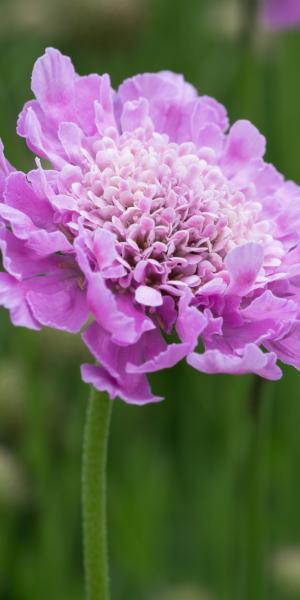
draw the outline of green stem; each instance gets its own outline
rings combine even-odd
[[[83,513],[84,561],[85,566],[86,600],[109,600],[109,581],[107,547],[106,506],[106,474],[108,439],[112,403],[105,394],[100,394],[91,389],[87,412],[87,417],[85,429],[83,455],[82,497]]]
[[[266,512],[268,473],[268,449],[269,415],[270,400],[268,391],[270,387],[266,390],[267,383],[262,379],[255,376],[249,403],[250,415],[248,457],[245,476],[247,477],[246,520],[245,595],[245,600],[264,600],[266,590],[265,563],[266,545]]]

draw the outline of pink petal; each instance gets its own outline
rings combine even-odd
[[[239,120],[233,125],[229,131],[222,161],[223,167],[227,175],[231,175],[238,172],[238,170],[248,166],[249,162],[255,159],[262,158],[265,152],[265,138],[259,132],[256,127],[246,120]]]
[[[167,344],[164,340],[159,331],[156,329],[145,333],[137,344],[140,349],[140,355],[136,364],[129,362],[126,368],[127,373],[144,373],[155,372],[163,369],[172,367],[183,359],[187,355],[190,350],[190,343]]]
[[[5,157],[4,154],[4,148],[1,138],[0,140],[0,174],[2,174],[6,176],[12,171],[15,169],[13,168]]]
[[[81,129],[74,123],[70,122],[63,122],[59,125],[58,132],[58,136],[61,142],[65,152],[69,159],[71,163],[76,165],[82,163],[84,158],[83,156],[82,149],[83,133]]]
[[[133,131],[140,127],[153,129],[152,121],[149,116],[149,106],[148,102],[145,98],[141,98],[137,100],[129,101],[125,102],[121,116],[121,121],[122,131]]]
[[[47,227],[53,225],[53,211],[47,199],[38,195],[33,189],[33,188],[28,182],[25,174],[21,172],[13,172],[7,177],[5,192],[4,196],[6,204],[14,208],[28,216],[37,227]]]
[[[105,269],[113,264],[113,262],[119,258],[119,255],[116,250],[116,236],[111,232],[107,230],[98,228],[100,229],[95,230],[92,246],[93,253],[97,261],[98,266],[100,270]]]
[[[138,376],[138,379],[133,379],[133,377],[137,378],[137,376],[130,375],[131,381],[134,381],[134,386],[123,384],[120,380],[116,380],[111,376],[107,370],[102,367],[88,364],[83,364],[81,367],[81,375],[84,382],[93,385],[97,390],[107,392],[111,400],[118,396],[130,404],[141,405],[156,402],[163,400],[162,397],[155,396],[151,393],[151,389],[145,376]]]
[[[74,245],[76,250],[78,263],[87,280],[87,303],[90,310],[99,324],[112,335],[112,339],[117,343],[124,344],[131,344],[137,341],[144,332],[154,328],[155,326],[151,320],[143,313],[142,309],[134,306],[132,301],[132,297],[124,294],[115,294],[108,288],[102,275],[100,272],[92,272],[89,263],[84,239],[77,239]]]
[[[65,235],[60,231],[48,232],[44,230],[37,230],[39,231],[34,231],[28,235],[27,243],[27,247],[35,252],[38,256],[43,257],[49,256],[59,252],[64,253],[73,252],[73,248],[72,244],[68,241]]]
[[[36,286],[37,291],[28,291],[26,295],[26,299],[35,318],[42,325],[59,329],[73,333],[77,333],[81,330],[87,319],[88,315],[88,309],[86,303],[85,293],[81,290],[75,277],[68,278],[68,273],[58,273],[56,278],[48,277],[40,278],[41,281]]]
[[[192,353],[187,358],[188,364],[200,371],[208,373],[221,373],[238,374],[255,373],[265,378],[275,380],[280,378],[282,374],[280,369],[276,364],[276,354],[272,353],[263,353],[257,345],[253,344],[248,344],[244,349],[243,354],[239,355],[229,354],[224,354],[218,350],[208,350],[202,354]]]
[[[228,289],[228,293],[235,293],[239,295],[244,295],[252,289],[263,263],[264,252],[263,247],[259,244],[250,242],[240,246],[236,247],[229,252],[225,260],[225,265],[230,275],[230,284]]]
[[[7,272],[14,276],[17,279],[21,280],[27,277],[31,277],[35,275],[43,274],[53,270],[57,267],[58,261],[57,257],[46,258],[37,256],[34,251],[27,247],[26,241],[17,238],[0,223],[0,247],[3,259],[3,265]]]
[[[299,320],[292,324],[290,332],[281,338],[277,340],[276,339],[268,341],[265,345],[268,349],[273,351],[277,353],[278,358],[284,362],[284,363],[289,364],[300,370],[300,324]]]
[[[85,382],[92,383],[97,389],[109,391],[111,398],[119,395],[128,402],[136,404],[143,404],[149,402],[158,401],[163,399],[152,395],[149,384],[144,374],[128,374],[126,370],[126,366],[128,362],[135,362],[141,359],[139,343],[124,347],[114,344],[109,334],[94,321],[82,336],[84,341],[95,358],[101,362],[101,367],[92,368],[88,365],[83,365],[83,377]]]
[[[207,324],[207,318],[195,307],[190,305],[192,298],[191,292],[188,292],[180,298],[178,318],[176,324],[176,329],[181,341],[189,343],[191,352],[194,349],[198,342],[198,338],[205,328]]]
[[[161,294],[157,289],[149,287],[150,286],[141,285],[136,289],[135,296],[135,300],[139,303],[146,306],[153,306],[151,307],[162,306],[163,302]]]
[[[34,232],[36,229],[31,220],[27,215],[20,211],[14,208],[0,202],[0,215],[4,221],[8,222],[14,234],[18,238],[23,239],[27,239],[31,232]]]
[[[66,120],[66,113],[69,105],[73,98],[74,94],[75,77],[76,77],[75,71],[70,59],[62,54],[57,50],[53,48],[47,48],[45,54],[37,60],[34,66],[32,76],[32,90],[41,106],[46,113],[49,111],[51,116],[55,116],[57,120]]]
[[[20,282],[10,275],[6,273],[0,273],[0,305],[3,306],[10,311],[10,317],[13,324],[12,325],[26,327],[31,329],[40,330],[40,325],[34,317],[26,300],[26,293],[28,290],[28,282]]]
[[[5,187],[5,182],[8,175],[12,170],[13,172],[13,168],[10,164],[6,159],[4,155],[4,147],[2,142],[0,138],[0,200],[1,202],[3,192]]]
[[[66,162],[63,151],[59,146],[53,134],[49,135],[48,131],[42,126],[44,121],[41,121],[32,106],[24,108],[24,115],[21,121],[21,124],[18,128],[18,134],[25,138],[28,146],[33,152],[42,158],[48,159],[56,169],[63,167]]]
[[[256,298],[246,307],[241,310],[240,314],[245,318],[252,321],[266,319],[272,319],[278,322],[278,320],[283,320],[294,321],[297,313],[297,306],[293,299],[276,297],[270,290],[265,290],[260,296]]]
[[[79,126],[86,135],[93,135],[96,131],[95,108],[95,102],[99,101],[101,96],[101,89],[103,86],[103,77],[96,74],[92,74],[87,76],[78,77],[75,82],[74,101],[74,108],[72,112],[72,118]]]

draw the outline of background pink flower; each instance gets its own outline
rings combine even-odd
[[[300,23],[300,0],[264,0],[264,11],[263,18],[267,25],[273,29],[281,29],[297,27]]]

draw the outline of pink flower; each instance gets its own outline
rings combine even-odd
[[[9,309],[13,324],[36,329],[46,326],[78,333],[91,317],[82,338],[100,365],[82,365],[82,378],[100,389],[134,404],[160,400],[151,393],[146,374],[173,366],[184,357],[196,369],[209,373],[253,373],[274,380],[281,376],[277,358],[300,369],[300,188],[285,180],[273,166],[264,162],[265,139],[249,121],[238,121],[229,130],[225,108],[212,98],[197,95],[196,90],[179,76],[169,72],[139,75],[127,80],[114,93],[107,75],[77,76],[69,59],[49,48],[34,66],[31,87],[36,98],[25,105],[18,122],[18,133],[25,138],[30,149],[43,160],[36,159],[36,168],[26,174],[14,170],[5,159],[1,148],[0,203],[0,243],[5,271],[0,274],[0,302]]]
[[[270,29],[289,29],[300,25],[300,0],[264,0],[263,15],[263,19]]]

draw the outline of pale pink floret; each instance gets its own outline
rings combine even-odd
[[[225,108],[210,97],[198,97],[195,89],[180,76],[169,72],[140,75],[126,81],[114,93],[107,75],[78,77],[70,60],[51,48],[34,65],[32,86],[36,99],[26,104],[18,120],[18,132],[37,156],[36,168],[26,174],[14,171],[4,157],[0,146],[0,244],[5,272],[0,274],[0,302],[9,309],[14,324],[37,329],[47,326],[77,333],[92,319],[82,337],[99,364],[82,366],[82,378],[113,397],[118,395],[128,402],[143,403],[161,399],[152,395],[145,373],[171,367],[184,358],[195,368],[208,373],[254,373],[275,380],[282,374],[276,363],[277,358],[300,369],[299,349],[300,277],[299,247],[300,189],[294,184],[285,182],[275,168],[263,162],[265,139],[249,121],[238,121],[229,129]],[[46,168],[39,159],[50,161],[52,168]]]

